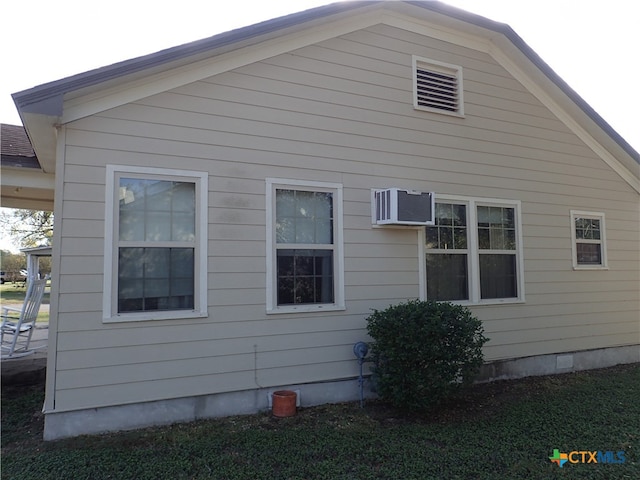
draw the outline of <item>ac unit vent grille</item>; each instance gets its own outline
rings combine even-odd
[[[434,225],[434,220],[435,201],[433,193],[420,192],[395,188],[389,188],[374,191],[373,200],[374,223],[378,225]]]

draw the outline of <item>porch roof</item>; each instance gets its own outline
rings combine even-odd
[[[0,205],[4,207],[49,211],[53,210],[55,178],[53,174],[46,174],[43,170],[24,127],[17,125],[0,124],[0,165],[2,169]]]

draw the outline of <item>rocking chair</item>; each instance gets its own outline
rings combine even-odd
[[[28,287],[24,303],[21,308],[15,308],[7,306],[2,306],[1,345],[1,357],[3,360],[17,358],[32,354],[37,349],[46,347],[46,345],[34,349],[30,347],[31,338],[34,331],[38,313],[40,308],[46,284],[46,279],[30,281]]]

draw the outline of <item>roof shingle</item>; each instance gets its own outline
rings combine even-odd
[[[6,166],[34,168],[40,168],[40,166],[33,149],[31,143],[23,126],[0,124],[0,149],[2,165]]]

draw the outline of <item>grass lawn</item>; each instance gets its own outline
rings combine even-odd
[[[11,306],[18,307],[22,305],[26,294],[26,287],[22,282],[11,283],[7,282],[7,283],[0,285],[0,305],[5,306]],[[42,309],[38,315],[37,322],[48,322],[49,318],[48,310],[44,311]],[[49,305],[50,297],[50,287],[49,283],[45,290],[42,302],[42,305]]]
[[[456,401],[429,413],[408,415],[371,400],[363,410],[355,403],[301,409],[294,418],[277,419],[266,413],[128,432],[47,442],[42,442],[42,386],[8,387],[2,390],[2,478],[21,479],[413,479],[627,479],[640,479],[640,363],[588,372],[477,385]],[[564,453],[575,451],[624,451],[625,464],[566,463],[562,469],[548,460],[555,448]]]

